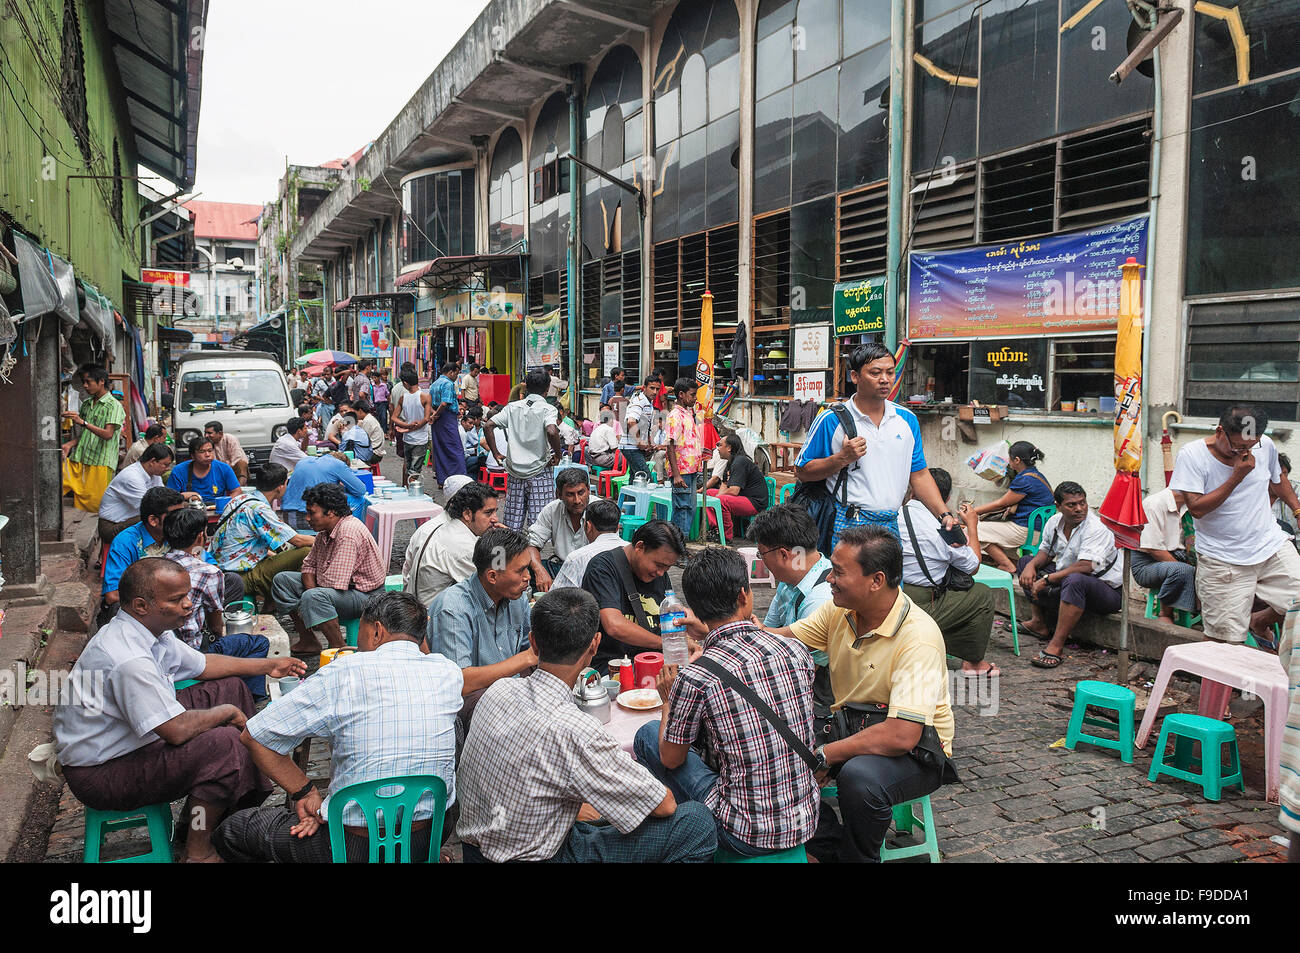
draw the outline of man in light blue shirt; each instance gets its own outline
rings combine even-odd
[[[357,653],[336,659],[249,720],[241,740],[260,769],[287,792],[297,811],[288,813],[281,807],[244,809],[227,818],[213,834],[213,844],[227,862],[330,862],[331,852],[329,826],[330,799],[348,785],[396,777],[433,774],[445,781],[447,807],[455,803],[455,721],[462,704],[460,671],[449,659],[437,654],[421,654],[420,645],[426,622],[426,611],[411,594],[386,591],[371,597],[361,615]],[[308,737],[327,737],[332,745],[329,793],[324,799],[290,755]],[[441,825],[443,838],[455,827],[436,816],[433,794],[422,795],[412,816],[412,860],[427,858],[433,831]],[[361,807],[353,802],[341,808],[349,862],[367,858],[369,840]]]
[[[599,407],[602,408],[608,407],[614,393],[617,383],[625,383],[625,370],[619,366],[612,369],[610,380],[604,384],[601,394]]]
[[[302,494],[309,488],[322,483],[334,482],[341,483],[348,495],[349,503],[355,515],[364,498],[366,487],[353,471],[342,453],[332,453],[317,457],[304,459],[296,466],[290,477],[281,505],[281,515],[289,526],[296,529],[305,528],[305,505]]]
[[[531,557],[530,540],[525,534],[505,528],[494,528],[480,536],[474,548],[475,575],[440,592],[430,604],[427,637],[429,649],[450,658],[462,669],[465,695],[483,689],[500,678],[516,676],[536,665],[536,653],[529,647],[530,607],[527,595]]]

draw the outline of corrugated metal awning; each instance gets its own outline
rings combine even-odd
[[[478,255],[440,257],[398,277],[395,284],[399,289],[425,279],[436,291],[468,288],[471,276],[493,266],[516,265],[517,273],[508,276],[515,279],[522,277],[522,261],[528,256],[521,254],[486,254]]]

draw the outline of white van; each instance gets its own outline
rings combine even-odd
[[[203,434],[205,423],[219,420],[225,432],[236,436],[251,462],[265,462],[275,441],[286,432],[286,422],[295,412],[285,374],[273,356],[267,352],[231,350],[189,352],[175,363],[172,385],[172,424],[179,459],[188,458],[188,441]]]

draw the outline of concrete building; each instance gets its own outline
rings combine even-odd
[[[911,254],[964,249],[993,255],[1146,217],[1145,483],[1163,485],[1158,446],[1162,411],[1180,410],[1176,444],[1206,434],[1226,400],[1257,401],[1276,420],[1274,439],[1294,449],[1290,423],[1300,418],[1300,260],[1293,194],[1300,166],[1288,144],[1300,140],[1300,0],[1252,0],[1228,9],[1175,0],[1159,52],[1117,85],[1108,79],[1151,24],[1149,4],[943,0],[686,0],[673,2],[495,0],[291,240],[293,257],[323,263],[326,299],[340,316],[335,345],[353,341],[357,301],[392,301],[397,342],[427,365],[449,354],[485,360],[518,346],[518,314],[561,313],[564,369],[579,380],[587,412],[610,364],[677,377],[696,363],[701,291],[713,291],[718,378],[729,377],[732,335],[743,325],[747,370],[731,415],[773,441],[803,437],[779,429],[790,398],[844,393],[846,354],[861,335],[834,336],[835,291],[849,283],[893,274],[883,336],[912,340],[900,395],[930,395],[919,408],[928,458],[953,472],[960,496],[983,499],[992,489],[962,464],[973,450],[1002,438],[1031,440],[1046,451],[1049,478],[1078,478],[1099,501],[1113,473],[1110,415],[1086,410],[1112,391],[1114,307],[1095,320],[987,333],[967,327],[936,334],[907,287]],[[959,427],[954,409],[973,400],[1012,407],[1006,420]],[[1014,375],[996,371],[1003,353],[1019,355]],[[609,178],[565,160],[570,152]],[[391,285],[383,262],[397,261]]]
[[[261,205],[194,200],[183,206],[192,214],[195,252],[190,270],[190,290],[198,307],[198,314],[188,316],[172,325],[195,333],[197,339],[213,345],[228,343],[233,336],[257,323],[258,311],[257,279],[258,273],[258,219],[264,210]]]
[[[0,72],[5,90],[0,96],[0,260],[0,339],[4,339],[6,379],[0,386],[0,444],[5,447],[6,477],[0,489],[0,510],[10,521],[0,538],[7,599],[29,587],[39,595],[41,541],[58,540],[62,527],[60,380],[81,361],[104,361],[124,389],[130,418],[132,389],[148,394],[150,371],[157,366],[158,316],[140,270],[154,245],[143,220],[152,214],[135,183],[140,167],[168,192],[189,188],[194,180],[203,50],[189,38],[204,26],[206,4],[198,0],[105,0],[37,0],[7,5],[0,23]]]

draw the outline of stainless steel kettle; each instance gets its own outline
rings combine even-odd
[[[605,725],[611,721],[610,699],[599,674],[595,669],[588,668],[581,673],[574,691],[574,700],[579,709],[589,714]]]

